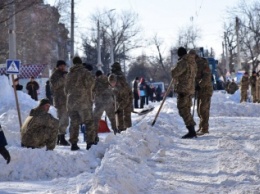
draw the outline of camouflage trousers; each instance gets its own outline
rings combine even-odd
[[[210,111],[211,95],[204,94],[199,92],[198,94],[197,101],[197,112],[200,119],[199,128],[199,130],[202,130],[203,132],[207,132],[209,127],[209,117]]]
[[[241,90],[241,98],[240,102],[247,102],[248,94],[247,95],[247,90]]]
[[[130,128],[132,126],[131,115],[131,114],[133,107],[131,106],[127,106],[126,108],[122,109],[120,109],[118,114],[116,114],[116,116],[118,119],[118,128],[120,131],[125,130],[128,128]],[[132,105],[132,103],[130,104]]]
[[[186,126],[192,126],[196,125],[196,124],[191,114],[192,99],[192,95],[190,95],[179,93],[177,99],[177,107],[179,111],[179,114],[183,119]]]
[[[254,103],[258,101],[257,98],[256,92],[256,88],[251,88],[251,94],[253,99],[252,99]]]
[[[56,107],[57,111],[57,116],[59,119],[59,126],[58,131],[60,135],[62,134],[66,134],[66,130],[69,124],[69,117],[67,112],[66,105],[63,105],[65,106]]]
[[[113,102],[104,102],[104,99],[101,103],[101,101],[95,101],[94,116],[94,122],[96,131],[96,135],[98,133],[99,121],[101,118],[104,111],[105,111],[111,123],[112,129],[116,129],[115,113],[115,108]]]
[[[85,124],[87,129],[86,134],[85,132],[87,143],[90,144],[91,144],[95,142],[96,135],[94,122],[93,119],[92,108],[90,108],[88,109],[76,111],[70,111],[68,112],[70,119],[70,130],[69,128],[70,133],[70,137],[69,141],[73,144],[77,143],[78,142],[79,130],[79,125],[81,124]]]
[[[48,150],[53,150],[55,147],[57,140],[58,131],[57,128],[58,128],[59,122],[57,119],[53,118],[51,119],[49,119],[47,125],[40,127],[42,126],[40,126],[36,128],[28,128],[25,133],[22,133],[21,136],[21,143],[26,147],[36,148],[40,148],[46,146]]]

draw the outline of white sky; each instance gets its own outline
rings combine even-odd
[[[169,48],[176,43],[177,35],[180,28],[189,25],[191,22],[190,17],[194,18],[193,22],[201,29],[202,34],[201,40],[196,44],[200,47],[208,48],[213,47],[218,57],[222,52],[222,39],[224,19],[227,18],[227,8],[231,6],[235,6],[240,0],[94,0],[75,0],[75,13],[78,20],[78,26],[82,28],[75,29],[76,38],[74,39],[78,42],[80,38],[79,30],[82,33],[86,32],[90,27],[90,23],[89,16],[98,9],[98,10],[102,11],[105,7],[107,10],[112,9],[116,9],[115,12],[120,12],[124,10],[131,10],[138,13],[140,19],[139,22],[143,29],[144,33],[143,37],[146,39],[150,38],[157,33],[160,38],[164,40],[163,54],[168,56]],[[139,54],[143,52],[151,52],[146,50],[148,48],[143,48]],[[75,48],[81,47],[80,45],[76,45]],[[51,2],[54,0],[50,0],[47,2]]]

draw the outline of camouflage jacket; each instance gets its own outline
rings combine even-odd
[[[176,85],[175,86],[175,91],[178,93],[190,94],[194,94],[195,88],[195,79],[197,71],[197,66],[195,60],[195,56],[189,55],[191,54],[186,54],[178,61],[175,67],[171,70],[172,76],[172,77],[175,81]]]
[[[255,88],[256,87],[256,83],[257,77],[255,76],[251,76],[250,79],[250,84],[251,88]]]
[[[94,79],[89,71],[81,64],[75,64],[72,68],[71,66],[69,73],[67,74],[67,78],[65,84],[65,92],[67,96],[67,110],[69,111],[73,111],[84,110],[90,108],[92,108],[92,91],[94,84]]]
[[[59,121],[50,114],[43,110],[39,107],[36,108],[31,110],[29,115],[26,119],[22,126],[21,131],[21,135],[22,143],[35,147],[43,147],[45,146],[45,142],[39,139],[44,139],[46,138],[42,135],[45,130],[49,128],[53,130],[49,132],[56,137],[58,134],[58,129]],[[54,145],[56,144],[52,145],[52,149],[56,146]],[[54,129],[55,133],[52,133]],[[42,142],[39,145],[38,142]],[[50,134],[45,134],[48,135]]]
[[[57,69],[53,72],[53,73],[50,78],[50,85],[52,93],[53,93],[54,105],[56,108],[62,106],[66,105],[66,97],[64,89],[65,85],[66,76],[67,72],[63,72]]]
[[[237,89],[238,91],[238,87],[236,83],[235,82],[231,82],[228,86],[227,92],[231,94],[234,94]]]
[[[241,86],[241,90],[248,90],[249,88],[249,78],[244,76],[243,76],[241,80],[241,84],[240,82]]]
[[[210,69],[208,63],[206,59],[201,57],[197,57],[195,60],[197,65],[197,72],[195,80],[196,80],[196,85],[199,85],[200,87],[199,93],[204,94],[212,95],[213,91],[212,79],[211,79],[212,77]]]
[[[95,79],[95,84],[93,90],[93,96],[96,102],[97,101],[107,101],[104,103],[111,103],[112,100],[113,102],[113,94],[112,90],[109,85],[108,78],[106,75],[101,75]]]
[[[114,96],[115,94],[117,104],[117,108],[121,109],[122,110],[126,108],[127,107],[132,106],[132,102],[133,98],[131,87],[127,85],[124,86],[119,84],[118,82],[116,86],[113,90]]]

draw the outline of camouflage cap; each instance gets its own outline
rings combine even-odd
[[[117,76],[114,74],[110,74],[108,78],[109,83],[114,82],[118,81],[117,80]]]
[[[189,54],[197,55],[195,54],[197,54],[195,49],[191,49],[189,52]]]
[[[121,66],[119,62],[115,62],[111,67],[111,69],[112,73],[117,71],[121,71]]]

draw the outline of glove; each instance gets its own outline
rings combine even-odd
[[[0,153],[7,162],[7,165],[9,163],[11,159],[10,155],[8,151],[5,147],[0,147]]]
[[[201,89],[199,85],[196,85],[195,90],[198,91]]]

